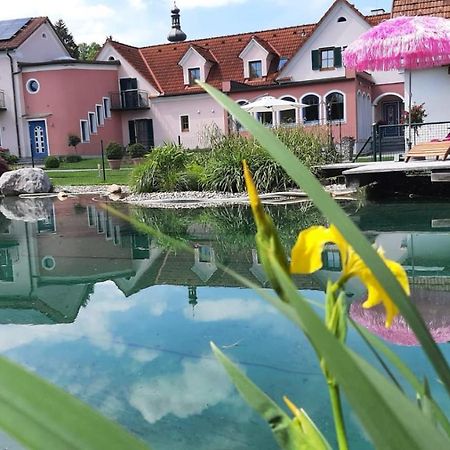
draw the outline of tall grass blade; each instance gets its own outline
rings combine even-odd
[[[31,449],[50,450],[123,450],[127,449],[140,450],[150,450],[143,442],[130,434],[115,423],[105,418],[91,408],[74,397],[4,358],[0,358],[0,427],[24,446]]]
[[[324,189],[315,177],[275,135],[255,120],[238,105],[225,95],[216,89],[202,82],[198,82],[215,100],[229,112],[261,143],[271,155],[284,169],[287,173],[308,195],[325,217],[338,228],[340,232],[365,262],[377,279],[382,280],[384,289],[394,301],[412,329],[449,393],[450,393],[450,369],[444,357],[432,338],[416,308],[409,299],[396,279],[358,228],[340,207]]]

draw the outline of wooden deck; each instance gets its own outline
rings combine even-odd
[[[367,185],[374,182],[383,182],[388,183],[389,179],[407,176],[410,180],[415,177],[420,178],[426,177],[433,182],[450,182],[450,160],[440,160],[436,161],[432,160],[421,160],[419,161],[411,160],[408,162],[396,162],[392,161],[386,162],[376,162],[368,163],[347,169],[342,172],[345,177],[347,185],[353,187],[358,187]]]

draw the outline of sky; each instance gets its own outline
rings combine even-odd
[[[167,42],[166,38],[171,26],[170,10],[173,6],[173,0],[17,0],[15,1],[3,1],[0,13],[0,20],[25,17],[48,16],[53,23],[59,19],[63,19],[77,43],[94,41],[103,44],[107,36],[112,36],[114,40],[137,46],[143,46]],[[194,39],[311,23],[318,21],[332,3],[333,0],[177,0],[177,5],[181,11],[181,27],[190,39]],[[392,0],[353,0],[356,7],[365,14],[376,8],[383,8],[389,12],[391,8]]]

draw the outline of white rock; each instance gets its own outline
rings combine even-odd
[[[39,168],[23,168],[20,169],[3,173],[0,178],[0,192],[6,196],[13,196],[22,194],[47,193],[51,191],[52,187],[51,181],[45,171]]]

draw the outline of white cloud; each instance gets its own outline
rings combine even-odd
[[[130,392],[129,403],[138,410],[147,421],[152,424],[169,414],[172,414],[179,418],[184,418],[200,413],[209,407],[213,406],[227,399],[232,391],[232,386],[226,373],[216,361],[211,359],[203,359],[199,361],[186,361],[182,363],[183,368],[181,373],[156,377],[143,384],[139,383],[131,387]]]
[[[137,10],[141,11],[147,8],[147,6],[144,0],[128,0],[129,5],[134,9]]]
[[[152,361],[158,357],[160,353],[158,351],[142,348],[143,349],[138,349],[130,353],[130,356],[135,360],[142,363],[147,363]]]
[[[193,9],[201,7],[211,8],[220,7],[226,6],[234,4],[244,3],[248,0],[177,0],[176,2],[177,6],[181,9]],[[172,6],[173,6],[172,0],[167,2]]]

